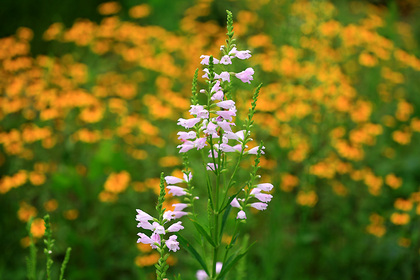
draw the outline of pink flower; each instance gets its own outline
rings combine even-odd
[[[217,125],[220,127],[225,131],[232,131],[231,126],[236,124],[232,123],[230,123],[225,120],[221,121],[219,121],[218,120]]]
[[[233,47],[229,53],[229,55],[231,55],[235,56],[237,52],[238,52],[236,47]]]
[[[184,182],[185,181],[177,177],[173,176],[167,176],[164,178],[167,184],[176,184]]]
[[[230,121],[232,121],[232,117],[235,116],[236,116],[236,112],[230,110],[228,111],[217,111],[216,114],[220,116],[224,119]]]
[[[178,121],[177,125],[179,125],[183,126],[183,127],[188,129],[194,127],[197,123],[201,121],[201,119],[200,118],[196,118],[188,119],[179,118]]]
[[[176,241],[177,237],[176,235],[171,235],[173,236],[170,236],[168,240],[165,243],[169,250],[170,251],[176,252],[176,251],[180,249],[179,247],[179,243],[180,242]]]
[[[169,191],[168,194],[172,194],[174,196],[182,196],[187,194],[187,193],[184,188],[176,186],[175,186],[170,185],[166,187],[170,190]]]
[[[187,206],[188,208],[188,204],[182,203],[176,203],[171,205],[174,207],[174,211],[181,211],[185,209]]]
[[[150,244],[152,244],[154,241],[149,237],[143,233],[138,233],[138,237],[139,235],[140,237],[137,241],[137,243]]]
[[[189,182],[192,178],[192,173],[190,172],[189,171],[188,175],[184,173],[183,176],[185,182]]]
[[[224,152],[236,152],[237,150],[233,147],[227,144],[222,143],[220,146],[220,150],[222,150]]]
[[[242,144],[238,144],[232,147],[239,152],[243,151],[242,150]],[[246,145],[245,148],[247,147]]]
[[[206,55],[202,55],[199,57],[203,59],[202,60],[200,63],[203,65],[209,65],[209,60],[210,56]],[[219,60],[215,58],[213,58],[213,62],[214,64],[218,64],[219,62]]]
[[[246,213],[242,210],[238,212],[236,219],[246,219],[247,217],[246,218]]]
[[[179,221],[176,223],[175,223],[168,228],[167,231],[170,232],[179,232],[177,231],[181,230],[185,228],[180,224],[183,222]]]
[[[144,229],[151,230],[153,231],[154,229],[153,225],[147,221],[142,221],[138,223],[137,227],[140,227]]]
[[[172,211],[168,210],[163,214],[163,218],[168,221],[175,219],[181,218],[181,217],[186,215],[189,213],[182,211]]]
[[[177,138],[182,141],[186,141],[188,139],[195,139],[196,137],[196,132],[192,131],[186,132],[181,131],[176,134],[180,136]]]
[[[223,92],[224,91],[217,91],[211,98],[212,101],[217,100],[223,100],[224,95]]]
[[[263,191],[269,192],[273,189],[273,185],[270,183],[260,183],[262,184],[257,184],[259,185],[255,186]]]
[[[190,141],[186,141],[182,144],[177,146],[177,148],[181,148],[179,152],[182,153],[186,152],[194,148],[194,142]]]
[[[235,55],[237,58],[242,59],[247,59],[251,57],[251,52],[248,50],[244,50],[246,51],[238,51]]]
[[[220,63],[225,65],[232,64],[232,63],[231,59],[229,55],[227,55],[223,56],[220,60]]]
[[[216,128],[217,130],[218,126],[212,122],[209,122],[206,127],[206,128],[203,132],[209,135],[217,134]]]
[[[254,70],[251,68],[247,68],[247,69],[239,73],[235,74],[235,76],[243,82],[246,83],[252,83],[249,81],[253,80],[253,79],[252,75],[254,74]]]
[[[136,218],[137,221],[142,222],[146,221],[153,220],[153,217],[148,214],[145,212],[139,209],[136,209],[137,213]]]
[[[207,280],[208,278],[208,277],[207,273],[203,270],[198,270],[196,274],[196,276],[197,280]]]
[[[206,68],[202,70],[206,73],[201,77],[204,78],[208,78],[206,79],[210,78],[207,76],[210,74],[208,69]]]
[[[218,166],[217,163],[215,167],[214,163],[208,163],[206,169],[210,171],[215,171],[218,167]]]
[[[194,145],[197,149],[198,150],[202,149],[203,148],[207,145],[206,142],[207,138],[203,137],[204,138],[198,138],[194,141]]]
[[[224,72],[219,73],[221,74],[215,74],[215,79],[221,79],[222,81],[226,81],[230,82],[230,74],[228,72],[224,71]]]
[[[234,198],[231,202],[230,205],[233,207],[237,208],[241,208],[241,207],[237,199],[238,198]]]
[[[151,239],[153,242],[151,245],[152,248],[155,249],[156,249],[158,245],[159,247],[161,244],[161,238],[159,234],[154,233],[151,235]]]
[[[220,82],[218,79],[215,84],[213,86],[210,92],[212,93],[222,90],[222,88],[220,86]]]
[[[268,204],[260,202],[258,202],[250,204],[250,206],[258,210],[266,210],[268,205]]]
[[[262,202],[270,202],[273,196],[269,194],[261,193],[261,189],[257,188],[253,188],[250,194],[252,195]]]
[[[165,230],[163,226],[156,222],[153,223],[154,233],[161,235],[159,234],[165,234]]]
[[[257,146],[247,151],[248,154],[252,154],[256,155],[258,151],[259,146]],[[263,151],[265,148],[263,145],[261,152],[261,154],[265,154],[265,152]]]
[[[226,101],[222,101],[215,104],[221,108],[226,109],[227,109],[227,110],[235,107],[235,102],[231,100],[224,100]]]

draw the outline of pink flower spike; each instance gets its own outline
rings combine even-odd
[[[180,125],[187,129],[194,127],[197,123],[201,121],[201,119],[200,118],[196,118],[188,119],[179,118],[178,121],[177,125]]]
[[[153,217],[148,214],[145,212],[139,209],[136,209],[137,213],[136,218],[137,221],[142,222],[146,221],[153,220]]]
[[[244,50],[246,51],[239,51],[234,55],[238,58],[244,60],[242,59],[247,59],[251,57],[251,52],[248,50]]]
[[[236,219],[247,219],[246,214],[243,210],[242,210],[238,212]]]
[[[250,206],[258,210],[262,210],[262,211],[267,209],[268,204],[260,202],[258,202],[250,204]]]
[[[230,82],[230,76],[229,72],[223,71],[225,72],[222,72],[219,74],[216,73],[215,75],[215,79],[221,79],[222,81],[226,81]]]
[[[176,223],[175,223],[168,228],[167,231],[170,232],[179,232],[177,231],[181,230],[185,228],[180,224],[183,222],[179,221]]]
[[[245,83],[249,83],[250,84],[253,79],[252,75],[254,74],[254,70],[251,68],[247,68],[247,69],[239,73],[235,74],[235,76],[243,82]]]
[[[232,64],[232,62],[230,56],[226,55],[224,56],[220,59],[220,63],[225,65]]]
[[[170,236],[168,240],[165,243],[169,250],[170,251],[176,252],[176,251],[180,249],[179,247],[179,243],[180,242],[176,241],[177,237],[176,235],[171,235],[173,236]]]
[[[187,206],[188,208],[188,204],[182,203],[176,203],[171,205],[174,207],[174,211],[181,211],[185,209]]]
[[[233,207],[237,208],[241,208],[241,207],[237,199],[238,198],[234,198],[231,202],[230,205]]]
[[[226,109],[227,109],[227,110],[232,108],[235,107],[235,102],[231,100],[224,100],[226,101],[222,101],[215,104],[221,108]]]
[[[260,183],[262,184],[257,184],[259,185],[255,186],[263,191],[269,192],[273,189],[273,185],[270,183]]]
[[[167,190],[168,188],[169,190],[168,194],[172,194],[174,196],[182,196],[187,194],[187,193],[184,188],[176,186],[167,186]]]
[[[184,182],[185,181],[177,177],[173,176],[167,176],[164,178],[167,184],[176,184]]]
[[[149,237],[143,233],[138,233],[138,237],[139,235],[140,237],[137,241],[137,243],[150,244],[152,244],[154,241]]]

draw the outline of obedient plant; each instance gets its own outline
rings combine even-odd
[[[178,147],[184,161],[183,178],[161,175],[160,190],[157,207],[158,214],[156,218],[137,208],[138,227],[143,229],[137,242],[148,244],[162,255],[156,265],[157,279],[161,280],[165,278],[168,267],[166,263],[170,251],[175,252],[181,248],[188,250],[197,260],[202,268],[196,274],[197,279],[223,279],[228,271],[246,254],[248,248],[241,248],[233,253],[231,251],[240,233],[240,224],[245,222],[250,213],[248,209],[265,210],[273,196],[269,193],[274,185],[266,182],[258,182],[259,178],[258,172],[260,159],[265,150],[263,144],[252,148],[247,145],[252,139],[250,138],[256,104],[261,85],[256,88],[248,115],[241,130],[236,123],[236,109],[235,102],[232,98],[232,79],[238,79],[244,83],[253,81],[254,70],[249,68],[237,73],[227,71],[236,61],[251,58],[250,50],[238,50],[235,43],[232,16],[231,12],[227,11],[227,37],[226,44],[220,48],[223,55],[218,59],[210,55],[201,55],[201,62],[207,87],[197,92],[198,68],[194,74],[190,113],[192,117],[188,119],[179,118],[178,125],[182,127],[182,131],[178,132],[178,139],[182,142]],[[205,173],[206,181],[205,187],[196,182],[191,170],[187,154],[193,150],[198,150],[202,157],[203,165],[201,171]],[[207,246],[200,243],[202,250],[197,251],[198,246],[186,240],[180,232],[184,227],[179,219],[187,216]],[[207,192],[207,226],[197,221],[203,220],[193,206],[198,198],[194,196],[194,190],[203,187]],[[237,183],[237,172],[243,159],[249,156],[255,157],[249,177]],[[174,211],[167,211],[163,207],[166,192],[165,183],[169,194],[179,197],[183,201],[173,205]],[[225,225],[229,217],[233,218],[235,225],[227,246],[221,246],[222,236],[226,229]],[[205,99],[202,105],[199,99]]]

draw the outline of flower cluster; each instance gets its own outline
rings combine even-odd
[[[160,248],[164,243],[170,251],[176,252],[179,248],[179,243],[176,235],[171,235],[168,239],[164,240],[162,238],[165,234],[177,232],[184,228],[181,221],[176,222],[169,225],[169,223],[186,215],[188,215],[188,212],[182,211],[189,206],[189,204],[183,203],[172,204],[173,210],[157,209],[161,211],[161,215],[160,219],[157,219],[140,209],[136,209],[137,213],[136,219],[138,223],[137,227],[152,231],[152,234],[149,236],[143,233],[138,233],[139,237],[137,243],[149,244],[154,249]],[[192,173],[184,174],[184,179],[172,176],[166,176],[164,179],[167,185],[168,193],[174,196],[191,196],[191,195],[188,189],[177,186],[173,184],[188,183],[192,178]],[[158,200],[163,201],[165,192],[161,190],[161,194]],[[161,189],[165,189],[162,181],[161,183]]]
[[[245,198],[234,198],[231,203],[231,207],[239,208],[240,210],[237,215],[236,219],[247,219],[246,214],[244,210],[245,207],[252,207],[258,210],[265,210],[268,206],[267,202],[270,202],[273,196],[263,192],[269,192],[273,189],[273,185],[270,183],[262,183],[255,186],[251,189],[250,193],[245,195]],[[259,200],[259,202],[248,203],[248,199],[255,198]]]
[[[177,124],[187,129],[194,129],[189,131],[182,131],[178,132],[178,139],[184,142],[177,147],[180,148],[180,153],[184,153],[194,148],[198,150],[202,149],[215,139],[219,139],[219,143],[211,144],[212,147],[209,152],[209,157],[217,158],[220,152],[231,153],[241,153],[256,154],[258,146],[246,151],[243,149],[248,148],[244,143],[249,137],[249,131],[243,130],[235,132],[231,128],[236,125],[233,121],[237,111],[234,101],[226,97],[225,90],[230,82],[231,75],[233,75],[246,84],[253,80],[254,69],[250,68],[238,73],[223,71],[218,74],[213,69],[215,64],[222,64],[226,65],[231,64],[234,58],[243,59],[247,59],[251,57],[250,50],[239,51],[233,46],[231,50],[220,59],[214,58],[208,55],[201,55],[202,60],[201,64],[209,66],[203,70],[205,73],[202,77],[208,79],[209,89],[201,89],[200,93],[206,94],[211,102],[205,105],[193,104],[188,112],[194,117],[189,119],[179,118]],[[214,163],[209,163],[207,169],[215,171],[217,167]],[[230,140],[235,141],[235,144],[229,144]],[[223,45],[220,50],[224,51],[226,49]]]

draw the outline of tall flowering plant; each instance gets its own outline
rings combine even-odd
[[[247,249],[243,248],[232,253],[232,249],[240,233],[240,223],[245,223],[250,209],[265,210],[272,198],[270,192],[274,186],[270,183],[260,182],[258,172],[260,159],[264,152],[264,146],[248,147],[253,123],[252,119],[256,109],[256,104],[261,85],[256,88],[248,115],[241,129],[236,129],[236,107],[231,92],[233,79],[238,79],[245,83],[249,83],[253,80],[254,70],[250,67],[239,73],[227,71],[217,71],[217,67],[225,70],[237,60],[244,60],[251,57],[250,50],[238,50],[235,44],[231,11],[227,11],[227,44],[220,47],[222,54],[219,59],[209,55],[201,55],[205,81],[208,87],[197,92],[198,69],[194,74],[190,113],[192,117],[188,119],[180,118],[177,124],[183,128],[178,134],[181,143],[178,147],[184,159],[183,178],[161,175],[160,192],[157,205],[158,217],[156,218],[137,208],[138,227],[144,232],[139,233],[138,243],[148,244],[162,255],[156,265],[157,280],[165,279],[168,266],[166,262],[170,251],[176,252],[181,247],[187,250],[195,257],[202,268],[196,273],[197,280],[212,279],[223,279],[228,271],[246,254]],[[194,203],[199,198],[194,196],[194,189],[202,182],[196,182],[189,165],[187,153],[192,150],[197,150],[201,153],[206,181],[208,218],[206,225],[198,222],[198,214],[194,209]],[[211,249],[208,253],[205,245],[200,253],[193,244],[185,239],[180,232],[184,227],[179,219],[187,215],[194,227]],[[254,156],[254,162],[248,179],[238,183],[236,176],[242,160],[248,156]],[[222,236],[225,231],[225,224],[234,211],[235,224],[230,242],[224,249],[221,245]],[[183,201],[173,205],[174,211],[167,211],[162,207],[166,191],[174,196],[180,197]],[[204,94],[206,100],[203,105],[199,103],[199,94]]]

